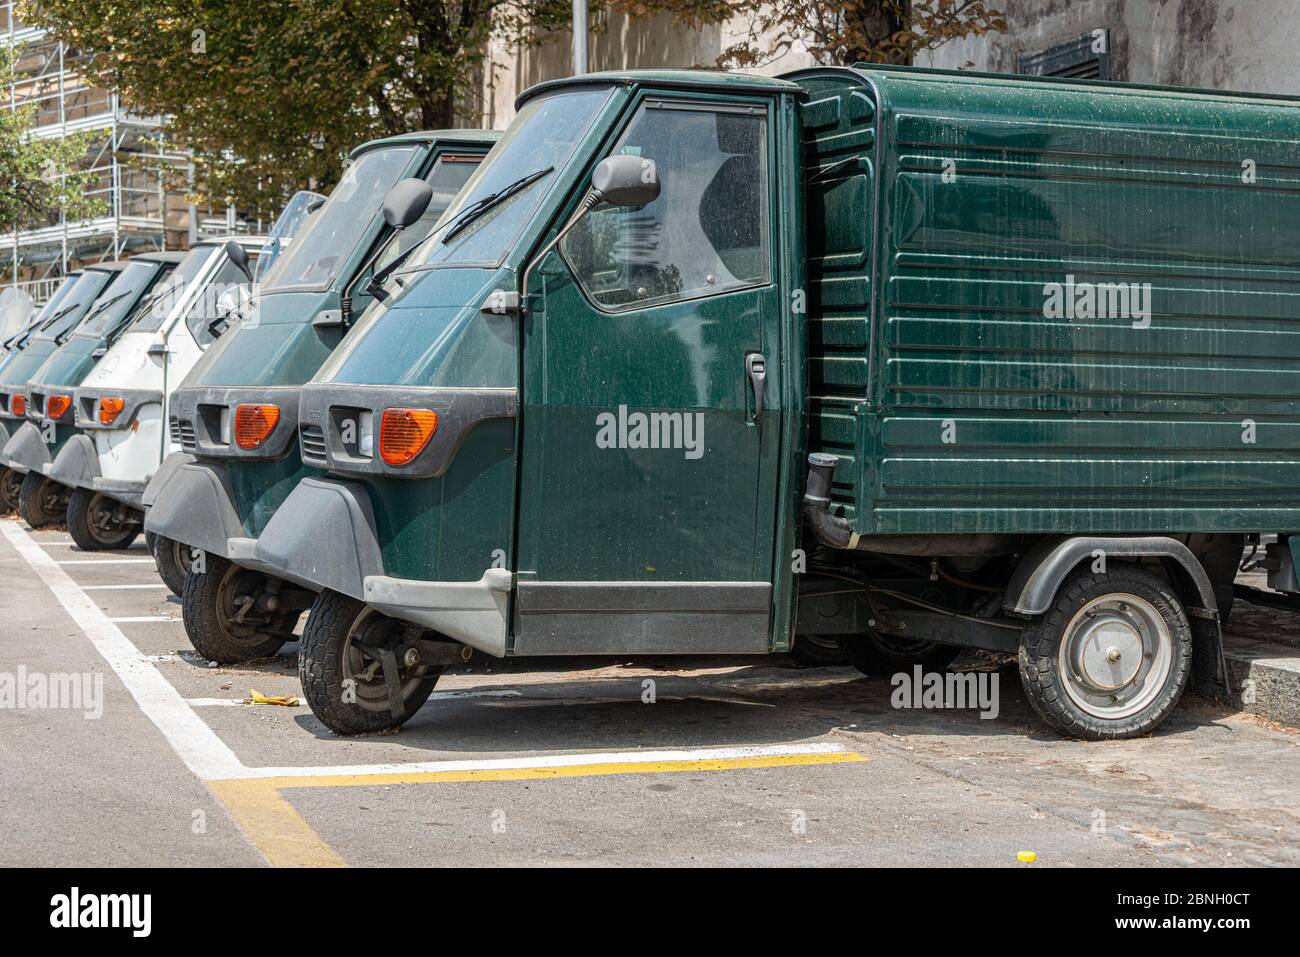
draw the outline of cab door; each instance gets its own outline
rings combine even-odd
[[[513,650],[515,654],[764,652],[769,644],[775,522],[775,460],[781,434],[774,350],[780,302],[773,251],[773,154],[771,106],[761,99],[723,102],[683,97],[643,97],[609,154],[653,159],[660,184],[660,197],[642,209],[599,208],[587,215],[540,266],[524,328],[522,432]]]

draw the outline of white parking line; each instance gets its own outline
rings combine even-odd
[[[140,584],[118,584],[96,585],[88,585],[80,586],[83,591],[100,590],[129,590],[167,588],[166,584],[159,582],[160,583]]]
[[[83,565],[139,564],[155,564],[154,559],[90,559],[66,560],[58,561],[57,564],[62,566]]]
[[[46,585],[130,692],[145,715],[152,721],[187,767],[200,778],[207,779],[243,776],[247,770],[231,749],[200,719],[158,669],[142,655],[122,632],[55,560],[42,549],[13,520],[0,521],[0,531]]]

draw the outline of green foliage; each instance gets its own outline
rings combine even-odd
[[[102,200],[88,198],[82,194],[94,178],[84,167],[93,134],[79,134],[63,138],[41,139],[31,135],[33,116],[31,108],[21,108],[15,111],[0,106],[0,183],[7,188],[0,188],[0,232],[44,227],[58,221],[57,213],[62,210],[71,221],[102,215],[108,207]],[[13,77],[21,50],[0,46],[0,88],[6,87]]]
[[[466,95],[483,72],[488,40],[495,32],[515,42],[567,23],[568,0],[211,0],[42,0],[27,3],[21,16],[88,55],[88,71],[98,85],[117,88],[134,113],[170,115],[169,134],[194,153],[196,199],[270,215],[294,190],[307,186],[327,190],[336,181],[348,150],[366,140],[418,129],[448,128],[477,110]]]

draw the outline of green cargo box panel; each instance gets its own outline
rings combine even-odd
[[[1296,531],[1300,515],[1300,103],[1286,99],[934,71],[864,68],[796,76],[809,92],[804,124],[810,169],[809,449],[841,454],[831,506],[861,533]],[[873,127],[848,136],[853,99]],[[839,151],[863,159],[834,168]],[[858,253],[870,242],[870,263]]]

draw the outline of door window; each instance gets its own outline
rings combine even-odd
[[[769,281],[770,257],[766,111],[758,109],[702,108],[651,101],[643,105],[612,154],[652,159],[657,167],[661,191],[657,200],[640,209],[601,207],[584,218],[567,236],[560,248],[579,283],[593,302],[610,311],[694,297]]]

